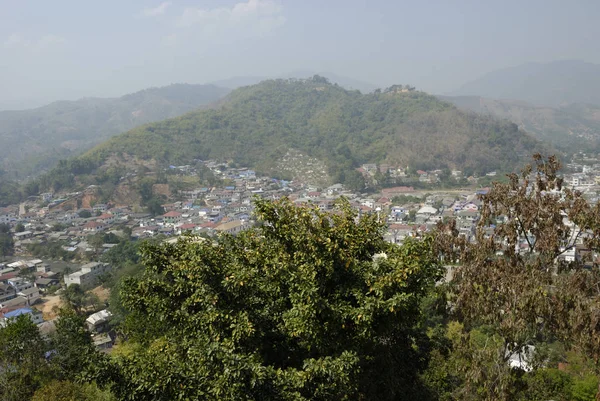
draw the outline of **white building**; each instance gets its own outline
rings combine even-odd
[[[89,286],[94,284],[98,281],[98,277],[102,274],[110,270],[111,268],[108,264],[104,263],[96,262],[85,264],[80,271],[67,275],[66,274],[64,278],[66,287],[72,284],[77,284],[83,287]]]

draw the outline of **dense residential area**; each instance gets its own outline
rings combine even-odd
[[[0,210],[0,223],[6,227],[4,235],[10,237],[10,244],[3,245],[0,267],[0,311],[3,321],[22,314],[30,315],[39,326],[47,328],[55,318],[60,294],[75,284],[84,291],[93,291],[103,296],[86,307],[91,320],[100,312],[102,322],[110,320],[111,313],[105,309],[109,304],[103,284],[120,268],[107,261],[106,254],[116,247],[149,239],[173,244],[180,235],[195,235],[213,241],[223,234],[235,235],[256,225],[254,203],[256,199],[275,200],[286,198],[298,206],[312,206],[323,212],[333,212],[338,199],[344,198],[359,216],[374,215],[385,226],[384,240],[400,246],[407,238],[420,238],[434,231],[439,224],[455,221],[458,232],[469,242],[476,242],[476,228],[480,218],[481,196],[489,193],[490,187],[475,189],[416,189],[408,185],[386,187],[369,193],[357,193],[337,184],[321,187],[304,182],[289,181],[261,176],[251,169],[230,167],[228,163],[207,161],[202,163],[223,185],[182,190],[160,206],[160,214],[153,214],[136,205],[125,205],[110,203],[95,203],[77,209],[95,190],[94,185],[83,192],[63,194],[43,193],[18,205],[11,205]],[[600,160],[581,154],[566,166],[564,182],[574,190],[581,191],[593,203],[597,202],[600,189]],[[405,169],[386,165],[367,164],[358,169],[367,183],[386,176],[401,184],[408,176]],[[418,180],[434,186],[440,182],[441,170],[427,171],[417,170]],[[580,237],[576,246],[565,251],[561,257],[571,261],[581,258],[580,252],[587,252]],[[189,166],[172,166],[168,169],[189,177],[197,176],[195,169]],[[477,183],[475,177],[463,177],[460,171],[452,171],[449,178],[459,183]],[[103,336],[102,349],[110,348],[116,338]],[[525,252],[528,247],[528,238],[521,237],[517,246]],[[485,182],[491,177],[496,178],[496,172],[491,172],[484,178]]]

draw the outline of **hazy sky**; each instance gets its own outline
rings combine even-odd
[[[580,59],[600,64],[600,0],[416,0],[412,1],[392,0],[218,0],[127,1],[0,0],[0,109],[30,107],[60,99],[72,99],[88,96],[117,96],[149,87],[177,82],[200,83],[242,75],[277,75],[296,70],[328,71],[384,86],[396,83],[408,83],[428,92],[443,93],[494,69],[535,61]]]

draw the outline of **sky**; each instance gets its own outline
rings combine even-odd
[[[385,87],[394,84],[409,84],[427,92],[444,94],[490,71],[529,62],[545,62],[563,59],[578,59],[599,64],[600,0],[412,0],[196,0],[166,1],[118,0],[87,1],[75,0],[0,0],[0,110],[35,107],[57,100],[70,100],[86,97],[114,97],[146,88],[174,83],[204,83],[236,76],[276,76],[299,70],[328,71]]]

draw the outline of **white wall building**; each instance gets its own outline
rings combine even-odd
[[[72,284],[78,284],[83,287],[91,286],[97,282],[100,275],[110,270],[111,268],[108,264],[104,263],[96,262],[85,264],[80,271],[67,275],[66,274],[64,278],[66,287]]]

